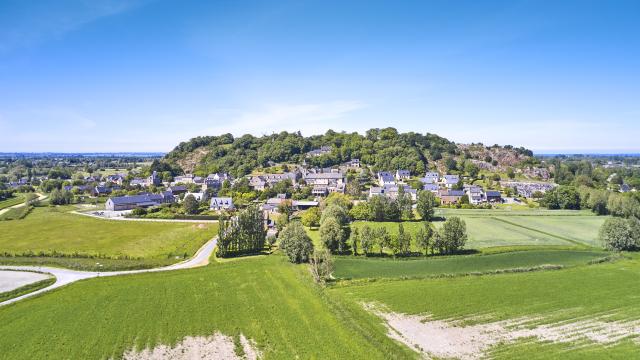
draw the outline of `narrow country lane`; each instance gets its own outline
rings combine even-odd
[[[203,245],[196,253],[193,257],[182,262],[159,268],[137,270],[104,272],[93,272],[79,271],[61,268],[29,266],[0,266],[0,270],[16,270],[35,271],[52,274],[56,279],[55,283],[45,288],[14,298],[0,303],[0,307],[6,305],[58,288],[80,280],[97,277],[116,276],[143,273],[167,271],[192,268],[205,266],[209,263],[209,259],[213,252],[217,243],[217,236]]]

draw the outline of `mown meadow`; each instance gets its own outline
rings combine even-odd
[[[131,261],[152,261],[154,265],[160,261],[161,265],[166,264],[166,259],[176,261],[194,254],[203,244],[217,234],[217,224],[146,222],[121,221],[96,219],[71,213],[72,207],[36,207],[24,219],[0,222],[0,254],[5,255],[0,259],[0,263],[17,263],[26,255],[28,264],[40,259],[50,260],[55,265],[65,265],[54,259],[100,258],[110,265],[114,265],[109,260],[130,260],[128,264],[123,263],[124,268],[134,267]],[[74,263],[71,267],[87,268],[83,265]],[[143,263],[136,267],[145,267]]]

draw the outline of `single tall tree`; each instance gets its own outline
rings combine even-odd
[[[417,204],[416,206],[417,210],[421,217],[423,221],[431,221],[433,218],[436,205],[436,199],[434,194],[430,191],[423,190],[418,193]]]
[[[374,244],[375,244],[375,240],[376,236],[373,230],[367,225],[363,225],[360,236],[360,242],[361,248],[365,255],[365,256],[369,256]]]
[[[433,235],[434,235],[434,231],[428,222],[424,222],[423,227],[418,230],[416,234],[416,243],[419,248],[424,251],[425,256],[427,256],[428,252],[431,247]]]
[[[358,254],[358,244],[360,240],[359,239],[359,233],[358,228],[354,228],[351,232],[350,237],[350,244],[352,252],[353,255],[357,256]]]
[[[190,215],[196,214],[198,213],[198,209],[199,205],[197,201],[193,195],[189,194],[184,198],[183,203],[183,208],[186,214],[192,214]]]
[[[294,263],[298,263],[307,262],[311,253],[313,252],[313,245],[312,241],[299,221],[292,221],[279,233],[278,238],[281,249],[283,249],[290,261]]]
[[[326,248],[333,252],[342,250],[343,237],[344,235],[342,228],[337,220],[333,217],[326,217],[320,226],[319,233],[320,231],[320,238],[322,242]]]

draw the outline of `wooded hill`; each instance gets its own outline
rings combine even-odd
[[[369,129],[365,134],[328,131],[324,134],[305,137],[298,132],[293,133],[285,132],[258,137],[247,134],[237,138],[230,134],[198,137],[181,143],[169,153],[165,157],[157,170],[175,172],[178,166],[183,172],[201,175],[216,172],[227,172],[236,177],[247,175],[256,169],[268,167],[274,163],[301,164],[305,161],[311,166],[326,167],[340,164],[353,159],[360,159],[361,163],[372,167],[374,171],[383,170],[408,169],[414,174],[423,174],[426,170],[438,168],[437,164],[443,164],[452,160],[460,161],[475,156],[456,144],[435,134],[399,133],[395,128]],[[510,165],[513,165],[513,159],[524,160],[532,155],[529,150],[507,146],[499,148],[509,153]],[[306,153],[328,145],[331,149],[329,153],[311,157]],[[495,159],[486,159],[483,153],[482,161]]]

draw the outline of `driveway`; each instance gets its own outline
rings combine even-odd
[[[192,258],[182,262],[159,268],[137,270],[104,272],[90,272],[73,270],[60,268],[27,266],[0,266],[0,270],[20,270],[37,271],[50,274],[56,277],[56,282],[48,287],[17,297],[0,303],[0,307],[6,305],[55,289],[77,281],[90,278],[110,276],[117,276],[133,274],[167,271],[199,267],[207,265],[217,243],[217,237],[210,240],[201,247]]]

